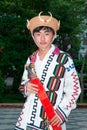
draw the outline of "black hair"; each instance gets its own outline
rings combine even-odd
[[[51,27],[45,26],[40,26],[36,28],[33,30],[33,36],[35,32],[39,32],[41,30],[45,30],[49,32],[52,32],[54,36],[55,32]]]

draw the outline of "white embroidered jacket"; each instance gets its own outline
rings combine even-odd
[[[51,48],[49,51],[43,60],[44,61],[40,61],[38,54],[37,52],[36,56],[35,67],[37,75],[41,82],[42,82],[48,96],[56,112],[61,120],[62,123],[64,123],[67,119],[71,111],[71,110],[76,108],[76,102],[79,96],[81,91],[78,77],[73,61],[69,55],[55,47],[53,44]],[[43,108],[41,103],[37,96],[34,94],[28,94],[28,100],[30,103],[30,107],[33,109],[29,111],[29,115],[30,113],[28,121],[29,123],[41,128],[42,128],[43,121],[45,118],[45,116]],[[25,87],[27,82],[29,81],[28,73],[26,69],[26,67],[23,74],[21,86]],[[30,64],[30,59],[29,57],[26,64]]]

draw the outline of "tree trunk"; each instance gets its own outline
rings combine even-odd
[[[85,63],[85,56],[84,56],[81,69],[80,78],[81,90],[80,102],[83,102],[84,92],[84,87],[83,76],[84,78],[83,74]]]

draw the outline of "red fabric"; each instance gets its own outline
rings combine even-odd
[[[55,112],[51,103],[45,91],[43,86],[38,78],[34,78],[36,79],[32,79],[31,82],[32,83],[37,84],[39,88],[38,94],[37,94],[43,106],[49,120],[53,119],[52,118],[55,114]],[[55,125],[57,126],[52,126],[53,130],[62,130],[61,126],[59,126]]]

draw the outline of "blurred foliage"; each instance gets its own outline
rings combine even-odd
[[[3,81],[5,80],[2,78],[1,70],[0,72],[0,95],[3,93],[4,83]]]
[[[0,103],[2,101],[2,97],[4,90],[4,79],[2,77],[1,70],[0,72]]]
[[[84,19],[87,18],[87,14],[86,13],[87,7],[85,3],[87,1],[83,0],[74,0],[76,1],[72,0],[51,0],[51,11],[54,17],[55,17],[60,20],[60,30],[58,31],[59,39],[60,42],[57,42],[58,45],[62,50],[67,51],[67,47],[70,43],[71,47],[72,48],[68,51],[74,59],[76,56],[77,52],[79,49],[80,43],[80,39],[81,41],[80,37],[77,37],[77,35],[81,33],[83,26],[79,26]]]
[[[17,92],[21,79],[25,62],[26,62],[28,56],[37,48],[33,41],[33,40],[29,31],[26,27],[26,25],[27,19],[31,19],[32,17],[38,15],[39,11],[43,11],[43,14],[48,14],[49,16],[48,11],[50,11],[53,15],[53,16],[60,20],[61,24],[60,29],[58,32],[58,36],[55,42],[60,48],[61,49],[70,53],[72,57],[76,57],[76,55],[79,49],[80,43],[80,38],[76,36],[81,32],[82,27],[78,26],[82,23],[82,21],[87,15],[87,9],[86,11],[87,5],[85,4],[86,0],[60,0],[33,0],[35,1],[29,0],[0,0],[0,70],[2,74],[1,78],[2,78],[4,79],[8,76],[12,76],[13,71],[15,72],[14,77],[13,91]],[[80,71],[80,65],[81,63],[77,60],[76,64],[79,64],[77,69]],[[68,51],[67,47],[70,43],[71,47]],[[15,70],[13,70],[12,71],[13,67],[15,67]],[[1,79],[0,84],[2,83],[2,79]],[[0,87],[2,86],[4,85],[0,85]]]
[[[79,59],[74,59],[74,61],[76,68],[77,72],[80,73],[83,61],[83,59],[77,60]],[[85,59],[85,63],[83,73],[87,74],[87,59]],[[87,80],[86,79],[86,81],[87,81]]]

